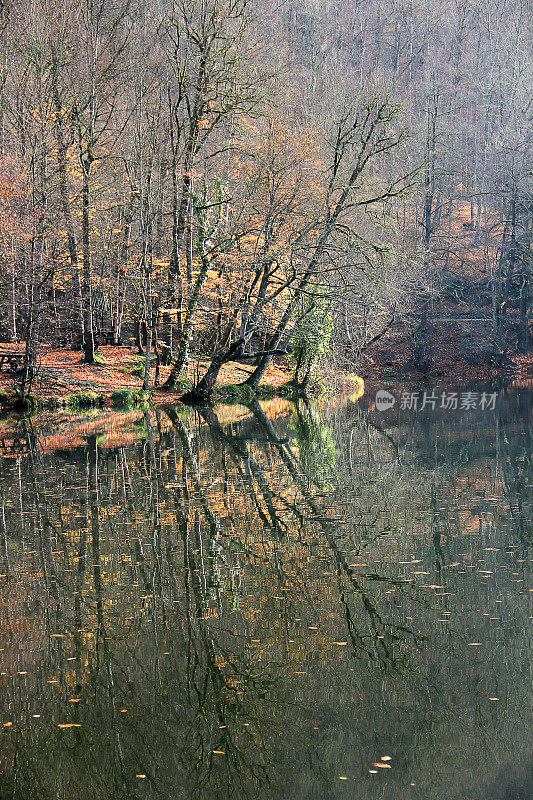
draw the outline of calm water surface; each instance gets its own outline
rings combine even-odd
[[[380,413],[369,399],[293,406],[283,402],[191,412],[172,408],[121,415],[23,420],[1,424],[0,594],[0,798],[16,800],[167,800],[224,798],[274,800],[532,800],[530,762],[531,716],[529,547],[532,539],[532,393],[524,388],[500,390],[494,409],[402,411],[398,406]]]

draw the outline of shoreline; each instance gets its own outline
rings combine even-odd
[[[30,412],[39,410],[79,412],[84,409],[98,408],[106,410],[132,408],[147,404],[154,406],[179,403],[187,406],[180,398],[191,388],[198,374],[208,368],[205,360],[191,361],[186,376],[175,390],[169,391],[151,386],[146,392],[142,388],[142,373],[144,357],[124,348],[105,346],[99,349],[97,363],[85,364],[79,351],[43,349],[38,366],[37,375],[26,403],[22,404],[15,391],[13,376],[6,370],[0,371],[0,407],[3,412]],[[232,361],[222,369],[212,399],[213,403],[247,403],[253,399],[290,398],[295,395],[290,383],[292,372],[284,363],[272,362],[266,372],[262,383],[254,394],[243,382],[253,367]],[[323,386],[318,381],[310,386],[309,395],[345,392],[362,394],[365,385],[360,377],[352,373],[327,370],[323,377]],[[159,381],[163,384],[171,367],[161,367]],[[155,377],[155,367],[151,368],[151,383]],[[10,349],[17,351],[13,344]]]
[[[195,377],[207,367],[206,361],[190,361],[187,376],[176,390],[168,392],[156,387],[143,392],[140,374],[143,357],[125,348],[105,346],[98,351],[99,361],[90,365],[82,363],[80,351],[46,349],[42,353],[35,382],[25,408],[15,394],[12,376],[5,370],[0,371],[0,407],[3,412],[30,412],[39,410],[79,412],[84,409],[97,408],[106,410],[132,408],[144,405],[184,404],[180,397],[192,386]],[[378,352],[373,358],[367,357],[354,372],[328,368],[309,388],[309,397],[332,394],[351,393],[359,397],[366,392],[393,385],[430,385],[436,388],[480,382],[491,384],[512,384],[526,388],[533,386],[533,354],[508,356],[499,366],[487,363],[469,364],[459,359],[452,363],[442,360],[424,375],[403,359],[383,359]],[[253,394],[243,382],[251,370],[249,365],[233,362],[224,367],[212,398],[212,403],[245,404],[255,398],[261,400],[276,398],[290,399],[296,397],[290,384],[291,372],[285,364],[272,362],[258,391]],[[160,369],[160,383],[164,382],[169,366]]]

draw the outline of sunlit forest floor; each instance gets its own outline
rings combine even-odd
[[[143,356],[125,347],[101,346],[98,351],[100,361],[91,365],[83,363],[83,354],[79,351],[47,348],[43,347],[39,355],[37,376],[32,387],[32,395],[45,402],[58,401],[82,392],[93,392],[109,400],[114,391],[123,390],[139,391],[142,387]],[[231,363],[224,366],[219,377],[219,385],[223,387],[244,381],[253,368],[248,365]],[[291,378],[288,366],[272,363],[264,376],[264,384],[275,390]],[[3,403],[8,405],[13,393],[13,376],[5,366],[0,372],[0,393]],[[175,402],[186,388],[187,384],[184,376],[183,385],[172,392],[153,390],[152,402]],[[187,374],[187,380],[190,384],[207,369],[207,362],[191,359]],[[160,386],[166,380],[170,367],[161,366],[159,380]],[[2,345],[3,349],[21,350],[19,345]],[[151,367],[151,387],[155,376],[155,366]]]

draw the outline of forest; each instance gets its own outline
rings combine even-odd
[[[0,800],[532,800],[530,740],[531,547],[533,528],[533,345],[532,0],[0,0]]]
[[[532,21],[528,0],[286,0],[123,0],[53,1],[7,0],[0,9],[0,361],[11,384],[11,396],[23,401],[46,376],[45,360],[58,351],[74,351],[81,370],[105,361],[106,347],[137,353],[136,373],[143,391],[177,392],[190,402],[210,400],[225,364],[242,364],[246,392],[256,393],[272,361],[285,365],[292,390],[304,393],[322,371],[343,370],[353,373],[402,363],[419,375],[437,374],[462,361],[465,370],[506,368],[531,354],[533,337],[531,118],[531,63]]]

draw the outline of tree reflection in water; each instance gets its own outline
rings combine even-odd
[[[518,732],[525,723],[520,707],[523,664],[511,642],[522,622],[524,592],[514,583],[513,624],[503,625],[512,569],[494,593],[487,566],[474,586],[463,577],[476,554],[464,552],[460,528],[480,524],[486,553],[501,552],[516,567],[527,543],[529,505],[522,491],[528,480],[527,443],[510,435],[513,424],[502,414],[496,421],[497,439],[485,437],[476,469],[457,471],[456,449],[474,447],[445,421],[419,420],[419,433],[406,424],[384,424],[356,405],[319,411],[303,403],[269,416],[257,401],[236,421],[228,423],[210,406],[188,414],[171,407],[137,415],[135,431],[87,433],[85,443],[61,450],[49,446],[49,433],[22,419],[16,437],[24,446],[2,461],[1,555],[2,559],[2,742],[0,796],[28,800],[91,798],[312,798],[341,796],[337,778],[349,772],[361,799],[376,796],[367,770],[394,741],[396,763],[384,779],[395,797],[409,797],[407,775],[452,786],[445,755],[437,762],[442,778],[435,778],[429,765],[438,740],[445,754],[465,729],[486,741],[483,726],[493,724],[514,748],[506,727],[513,713]],[[502,601],[498,646],[481,667],[465,652],[465,636],[487,636],[488,611],[471,616],[482,600]],[[491,723],[486,698],[502,690],[501,652],[506,653],[507,711]],[[471,516],[464,516],[465,485],[479,499]],[[512,531],[513,545],[505,551],[499,537]],[[468,784],[469,765],[454,764]]]

